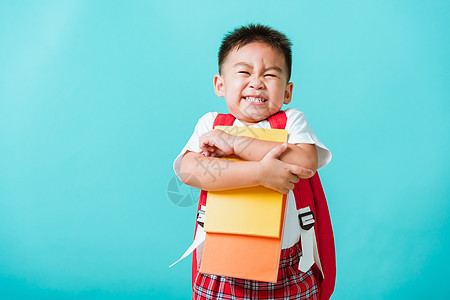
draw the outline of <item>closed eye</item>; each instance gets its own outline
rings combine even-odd
[[[242,74],[250,75],[250,73],[246,71],[240,71],[237,73]]]
[[[276,75],[272,74],[266,74],[263,76],[268,77],[278,77]]]

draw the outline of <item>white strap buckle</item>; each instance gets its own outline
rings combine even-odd
[[[205,217],[205,215],[206,207],[202,205],[199,210],[197,214],[197,223],[202,227],[204,227]]]
[[[313,213],[308,206],[299,210],[299,214],[298,216],[300,223],[301,228],[304,230],[308,230],[312,228],[314,226],[315,222],[315,218]]]

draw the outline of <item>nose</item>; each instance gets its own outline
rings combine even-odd
[[[264,86],[264,84],[262,80],[257,76],[253,76],[251,79],[249,86],[252,88],[257,89],[262,89]]]

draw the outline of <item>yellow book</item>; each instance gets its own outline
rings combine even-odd
[[[231,135],[238,136],[244,136],[251,137],[257,139],[269,141],[280,142],[287,142],[288,133],[287,130],[281,129],[276,129],[254,128],[250,127],[228,126],[215,126],[215,129],[219,129],[224,131]]]
[[[280,227],[282,223],[283,194],[261,186],[256,187],[244,188],[212,192],[208,192],[207,199],[204,232],[235,234],[267,237],[280,238]],[[240,136],[247,136],[259,139],[280,142],[287,142],[287,131],[280,129],[272,129],[226,126],[216,126],[215,128],[223,130],[230,134]]]

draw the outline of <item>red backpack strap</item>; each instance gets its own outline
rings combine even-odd
[[[232,114],[218,114],[214,121],[213,125],[213,129],[217,126],[232,126],[234,122],[235,118]]]
[[[324,300],[330,298],[334,290],[336,274],[336,264],[334,240],[330,216],[325,196],[317,171],[314,176],[309,179],[301,179],[295,186],[293,190],[296,202],[297,209],[309,206],[315,217],[316,223],[314,224],[316,236],[316,240],[324,277],[315,263],[312,267],[312,270],[319,286],[319,299]]]
[[[329,299],[334,291],[336,275],[336,263],[334,239],[333,234],[331,220],[326,199],[318,173],[309,179],[310,187],[314,196],[315,215],[317,220],[321,220],[317,224],[316,238],[322,267],[325,278],[322,278],[320,285],[320,300]],[[315,264],[312,269],[316,278],[321,278],[321,273]]]
[[[287,117],[285,112],[283,111],[281,111],[276,114],[269,117],[268,120],[272,129],[285,129],[287,121]]]
[[[297,209],[303,208],[309,206],[317,221],[315,225],[316,239],[323,272],[325,277],[324,279],[321,272],[315,263],[312,269],[319,286],[319,300],[329,299],[333,292],[335,284],[336,272],[335,250],[334,241],[330,217],[326,200],[318,173],[309,179],[301,179],[295,186],[293,190],[296,203]],[[287,117],[284,111],[279,112],[268,119],[272,129],[285,129],[287,121]]]

